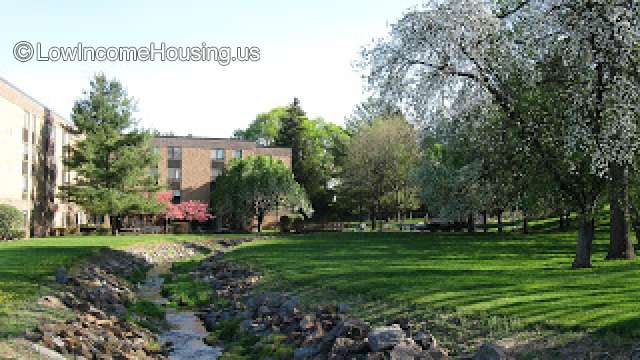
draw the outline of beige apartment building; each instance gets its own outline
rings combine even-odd
[[[0,78],[0,174],[0,203],[11,204],[24,213],[26,236],[44,236],[49,234],[55,229],[85,223],[86,217],[74,204],[68,204],[58,197],[58,190],[61,185],[72,180],[72,174],[63,166],[62,161],[65,155],[65,146],[75,140],[71,132],[72,126],[68,121],[2,78]]]
[[[58,195],[61,185],[74,181],[75,175],[62,164],[66,153],[66,146],[76,140],[71,123],[7,81],[0,77],[0,175],[0,203],[10,204],[24,213],[26,236],[46,236],[54,233],[56,229],[85,224],[90,220],[101,222],[98,218],[92,219],[74,204],[67,203]],[[211,193],[217,176],[232,159],[263,155],[282,160],[287,166],[291,167],[291,148],[259,147],[254,141],[212,138],[161,136],[153,139],[154,146],[158,149],[160,160],[157,168],[160,184],[173,192],[174,202],[195,200],[210,204]],[[277,221],[278,214],[268,214],[264,223]]]
[[[236,157],[245,159],[251,156],[269,156],[283,161],[286,166],[291,167],[292,152],[290,148],[264,147],[257,146],[254,141],[229,139],[190,137],[162,136],[154,138],[153,143],[159,152],[160,160],[158,167],[158,175],[160,184],[173,192],[173,199],[174,203],[193,200],[210,204],[212,190],[215,185],[215,180],[225,166]],[[273,213],[265,216],[265,223],[270,223],[277,220],[278,214]]]

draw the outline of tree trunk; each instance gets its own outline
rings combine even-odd
[[[401,221],[401,216],[400,199],[400,190],[396,191],[396,197],[397,215],[397,222],[400,223]]]
[[[525,214],[524,213],[523,220],[523,232],[524,234],[528,234],[529,232],[529,220],[527,215]]]
[[[487,219],[487,212],[486,210],[482,212],[483,220],[483,232],[486,233],[488,232]]]
[[[262,207],[258,211],[257,217],[258,223],[258,233],[261,233],[263,221],[264,221],[265,211]]]
[[[565,213],[563,209],[560,213],[559,220],[559,229],[560,231],[564,231],[565,229],[565,219],[564,215]]]
[[[610,170],[611,177],[609,182],[610,188],[610,217],[611,221],[609,250],[606,259],[634,259],[636,256],[634,248],[629,235],[629,231],[627,219],[627,203],[628,205],[627,192],[626,172],[623,166],[616,164],[612,164]]]
[[[640,214],[637,209],[634,205],[630,204],[629,209],[630,210],[631,222],[632,227],[635,234],[636,239],[636,243],[640,246]]]
[[[499,210],[498,215],[498,233],[503,233],[503,223],[502,219],[503,211],[501,210]]]
[[[640,219],[634,219],[632,222],[632,227],[634,231],[636,239],[636,243],[640,244]]]
[[[371,211],[371,223],[372,231],[375,231],[376,229],[376,212],[375,208],[372,208]]]
[[[579,226],[577,245],[575,258],[572,265],[574,269],[586,268],[590,268],[592,265],[591,261],[592,245],[594,237],[594,220],[592,216],[580,215]]]
[[[470,213],[468,216],[468,232],[470,233],[474,233],[475,231],[475,218],[473,213]]]
[[[111,216],[110,219],[112,234],[112,235],[116,236],[118,235],[119,227],[119,217],[117,216]]]

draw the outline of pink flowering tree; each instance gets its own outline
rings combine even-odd
[[[207,204],[197,201],[189,201],[178,204],[173,204],[169,207],[170,211],[168,213],[170,218],[177,220],[194,221],[203,222],[208,220],[212,218],[212,215],[208,213],[208,208]]]
[[[173,204],[171,201],[173,197],[171,191],[158,192],[156,196],[158,201],[159,202],[165,205],[164,211],[162,213],[165,217],[165,224],[168,224],[168,220],[176,220],[193,221],[204,222],[214,217],[208,212],[208,208],[207,204],[197,201],[188,201],[178,204]],[[165,232],[167,230],[165,225]]]

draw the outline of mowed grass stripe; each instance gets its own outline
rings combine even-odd
[[[364,307],[367,302],[383,302],[389,313],[409,313],[416,316],[432,316],[435,308],[446,312],[467,314],[488,313],[516,318],[525,325],[547,325],[559,328],[593,330],[613,330],[627,335],[640,324],[640,305],[637,300],[640,293],[640,262],[618,261],[604,262],[608,240],[606,232],[600,232],[594,245],[594,269],[570,270],[575,248],[575,233],[508,234],[503,236],[491,234],[345,233],[314,234],[261,241],[245,245],[227,254],[228,259],[252,264],[267,273],[264,286],[294,292],[305,292],[318,302],[355,302]]]

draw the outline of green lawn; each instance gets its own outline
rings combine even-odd
[[[511,233],[501,236],[497,234],[338,233],[280,236],[243,245],[225,255],[231,260],[249,263],[264,271],[265,277],[261,286],[267,289],[279,289],[302,295],[311,304],[347,302],[353,305],[352,314],[374,322],[384,322],[401,315],[428,320],[438,338],[454,352],[467,352],[482,341],[518,334],[533,333],[545,336],[575,338],[590,332],[597,332],[626,345],[640,339],[640,261],[604,261],[608,233],[600,231],[594,249],[594,269],[574,271],[570,269],[575,244],[575,232],[560,233],[542,232],[529,235]],[[153,235],[110,237],[88,236],[24,240],[0,244],[0,339],[12,338],[38,322],[67,316],[34,307],[34,300],[56,288],[52,275],[59,266],[69,267],[102,248],[118,248],[155,242],[208,239],[213,236],[174,236]],[[533,229],[555,229],[553,222],[532,224]]]
[[[108,236],[96,236],[58,237],[39,239],[22,240],[10,242],[0,243],[0,339],[11,337],[21,334],[24,330],[40,321],[66,315],[59,312],[51,312],[34,305],[39,296],[49,294],[56,285],[53,276],[57,268],[61,266],[69,268],[84,258],[95,253],[102,248],[121,248],[133,245],[146,244],[162,241],[171,241],[194,240],[211,238],[211,235],[133,235],[116,237]]]
[[[265,272],[265,287],[302,293],[312,302],[345,302],[355,304],[354,313],[374,321],[389,320],[396,316],[405,315],[432,320],[443,337],[451,337],[450,342],[506,336],[518,332],[544,331],[553,334],[583,333],[595,331],[632,340],[640,335],[640,261],[604,261],[608,233],[600,232],[594,248],[594,269],[573,271],[570,267],[575,246],[575,232],[564,233],[510,234],[502,236],[491,234],[346,233],[316,234],[266,240],[244,245],[226,255],[229,259],[252,264]]]

